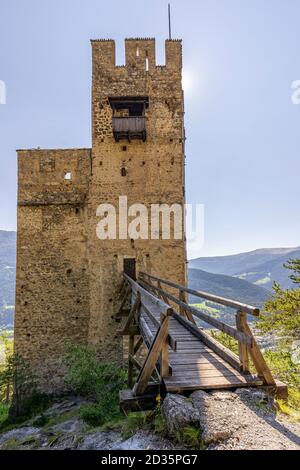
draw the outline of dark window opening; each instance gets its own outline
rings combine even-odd
[[[125,258],[123,263],[124,269],[124,273],[126,274],[134,280],[136,280],[136,259],[134,258]]]
[[[121,176],[123,176],[123,177],[127,175],[127,172],[125,168],[123,168],[125,167],[121,168]]]

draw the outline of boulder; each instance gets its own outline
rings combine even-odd
[[[167,394],[162,406],[162,413],[165,419],[168,431],[171,434],[182,429],[187,426],[199,423],[199,414],[193,405],[190,399],[180,395],[171,394]]]

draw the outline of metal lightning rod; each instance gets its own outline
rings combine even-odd
[[[169,2],[168,7],[168,13],[169,29],[169,40],[173,39],[172,38],[171,25],[171,7]]]

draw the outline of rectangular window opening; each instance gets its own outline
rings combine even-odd
[[[68,171],[64,173],[64,179],[69,181],[72,180],[72,173]]]

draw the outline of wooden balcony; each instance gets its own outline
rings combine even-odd
[[[112,123],[113,127],[113,131],[114,137],[117,142],[122,139],[128,140],[129,142],[134,139],[139,139],[145,142],[146,140],[146,118],[143,116],[129,116],[125,117],[113,117]]]

